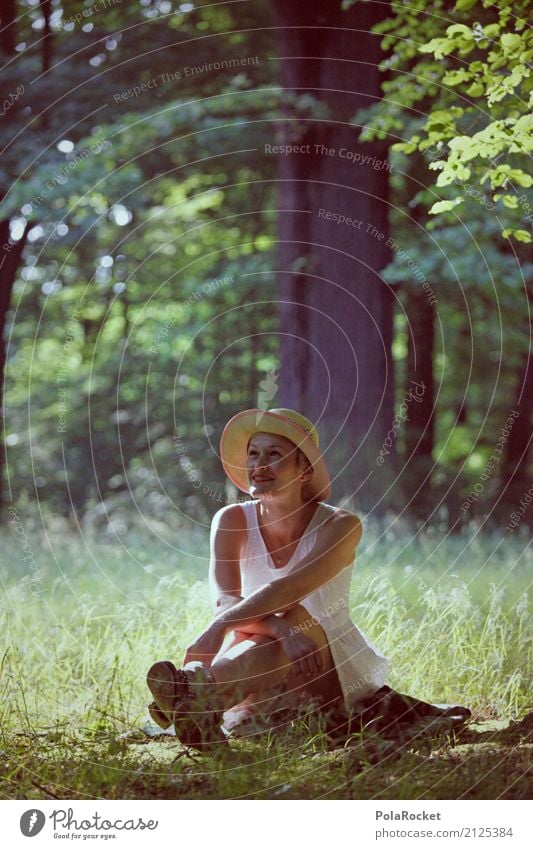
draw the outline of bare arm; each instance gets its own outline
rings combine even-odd
[[[215,615],[224,611],[232,606],[242,599],[241,590],[240,560],[242,543],[246,529],[245,517],[241,508],[237,505],[230,505],[219,510],[213,518],[211,527],[210,542],[209,587]]]
[[[208,662],[215,656],[221,647],[226,633],[231,630],[238,630],[245,633],[263,635],[275,639],[282,639],[290,634],[290,627],[281,616],[267,613],[261,616],[254,616],[232,627],[219,623],[219,616],[226,614],[244,601],[241,592],[240,557],[242,545],[246,536],[246,520],[243,512],[239,505],[229,505],[216,512],[212,522],[210,540],[209,588],[215,617],[206,632],[201,635],[186,649],[184,663],[194,660],[202,660]]]
[[[300,561],[299,568],[291,573],[260,588],[249,596],[216,616],[215,620],[223,630],[239,629],[250,622],[288,610],[318,588],[328,583],[341,571],[353,562],[356,549],[362,535],[362,526],[358,517],[346,511],[339,511],[324,526],[315,545],[310,553]]]
[[[245,517],[239,505],[232,505],[219,510],[212,521],[210,543],[211,553],[209,573],[210,591],[216,617],[232,608],[243,599],[241,592],[240,560],[242,547],[246,537],[247,526]],[[273,614],[255,618],[248,622],[239,624],[239,631],[250,634],[260,634],[276,638],[284,637],[288,629],[282,618]]]

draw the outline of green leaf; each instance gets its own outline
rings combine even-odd
[[[452,209],[463,202],[464,198],[456,198],[452,200],[444,200],[436,202],[430,209],[429,212],[431,214],[437,214],[448,211]]]
[[[423,45],[418,48],[418,51],[422,53],[433,53],[436,59],[441,59],[453,51],[456,46],[455,41],[445,38],[435,38],[428,43]]]
[[[519,241],[525,243],[530,243],[532,239],[531,235],[527,230],[508,228],[502,231],[502,236],[505,238],[509,238],[512,236]]]
[[[470,73],[465,69],[461,69],[457,70],[452,70],[446,73],[443,78],[443,84],[453,86],[470,79]]]
[[[456,25],[449,26],[446,31],[447,36],[459,35],[469,40],[473,40],[473,33],[470,28],[463,24],[454,24]]]
[[[455,151],[461,151],[467,149],[471,146],[472,141],[470,136],[457,136],[449,141],[449,147]]]
[[[402,152],[409,154],[417,150],[417,145],[409,142],[400,142],[392,145],[391,147],[391,151]]]
[[[467,94],[472,97],[481,97],[484,93],[484,87],[481,83],[476,81],[469,86],[466,90]]]
[[[492,39],[498,36],[501,29],[499,23],[493,23],[495,24],[490,24],[483,27],[483,32],[486,37]]]
[[[454,119],[452,114],[453,110],[435,110],[429,114],[426,125],[426,129],[429,133],[434,130],[445,130],[446,132],[455,133],[456,131]]]
[[[514,209],[518,208],[518,198],[513,195],[502,195],[503,204],[508,208]]]
[[[501,43],[504,55],[512,55],[523,49],[523,42],[521,36],[513,33],[504,33],[501,38]]]
[[[497,167],[491,175],[491,182],[493,187],[496,187],[504,185],[509,181],[519,186],[526,188],[530,188],[533,184],[533,177],[520,169],[512,168],[508,165],[504,164]]]

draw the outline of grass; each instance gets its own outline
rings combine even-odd
[[[210,756],[188,755],[174,738],[120,737],[143,722],[149,694],[144,683],[145,671],[155,658],[181,658],[184,648],[211,616],[206,584],[207,538],[203,531],[157,536],[138,529],[120,537],[92,536],[90,540],[58,528],[45,536],[23,518],[24,540],[9,527],[1,532],[4,563],[0,614],[3,639],[0,687],[1,748],[0,789],[3,798],[367,798],[379,799],[456,798],[528,798],[529,720],[518,724],[531,708],[527,701],[531,646],[527,597],[531,560],[525,537],[466,534],[449,538],[441,529],[412,540],[405,531],[380,535],[377,528],[367,528],[353,575],[352,618],[391,660],[390,686],[429,701],[463,703],[473,709],[473,724],[456,733],[395,748],[375,734],[354,735],[345,746],[331,751],[317,716],[309,715],[257,740],[233,741],[229,747]],[[33,566],[22,560],[24,543],[32,548]]]

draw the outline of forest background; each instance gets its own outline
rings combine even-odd
[[[0,30],[0,385],[2,389],[2,647],[0,725],[5,753],[0,778],[6,798],[312,797],[385,798],[526,798],[531,648],[527,593],[530,582],[532,369],[530,364],[532,280],[531,74],[533,45],[526,1],[412,0],[405,2],[246,0],[175,2],[168,0],[3,0]],[[242,496],[225,480],[218,453],[221,430],[235,412],[253,407],[296,407],[316,423],[333,479],[331,503],[348,505],[363,517],[365,529],[354,574],[352,615],[391,661],[390,685],[423,699],[468,704],[481,727],[428,753],[424,741],[408,741],[400,752],[379,739],[361,740],[332,756],[313,718],[266,743],[267,758],[252,743],[232,744],[228,768],[198,769],[163,746],[157,751],[122,736],[142,721],[145,670],[157,657],[178,656],[211,615],[206,584],[209,525],[216,509]]]

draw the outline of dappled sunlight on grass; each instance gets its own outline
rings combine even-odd
[[[65,794],[61,786],[73,789],[74,795],[108,798],[238,796],[251,792],[256,797],[372,796],[368,787],[384,798],[424,797],[428,776],[442,772],[442,793],[451,792],[448,770],[460,771],[467,789],[471,755],[453,755],[443,740],[440,752],[404,750],[379,772],[372,765],[368,742],[353,745],[333,760],[317,722],[288,728],[256,741],[232,741],[229,751],[209,757],[210,768],[198,766],[197,758],[186,757],[175,738],[149,743],[129,744],[118,736],[141,725],[149,698],[144,672],[155,659],[167,657],[180,663],[184,648],[209,620],[211,612],[206,580],[207,558],[179,553],[138,534],[122,548],[98,543],[90,551],[73,535],[49,547],[35,533],[31,540],[42,576],[30,586],[15,540],[4,531],[3,547],[7,567],[3,572],[1,714],[3,744],[9,756],[3,769],[6,795],[16,795],[15,784],[22,782],[26,797]],[[505,557],[496,537],[478,537],[471,547],[465,535],[442,542],[390,539],[359,553],[353,579],[352,614],[355,622],[391,661],[389,685],[422,699],[462,704],[472,708],[475,720],[513,720],[527,712],[529,624],[527,599],[528,565],[520,555],[520,542],[505,542]],[[476,753],[476,764],[501,756],[492,750]],[[372,768],[372,782],[364,791],[359,775]],[[181,547],[187,552],[202,549],[184,539]]]

